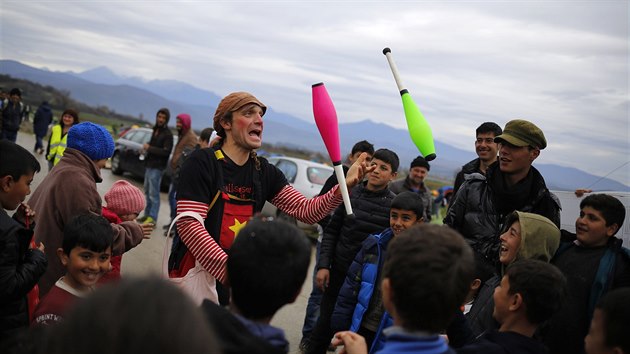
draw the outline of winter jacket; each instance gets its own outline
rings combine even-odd
[[[406,331],[400,327],[395,326],[384,330],[387,337],[384,347],[376,354],[402,354],[406,353],[415,354],[455,354],[455,351],[451,349],[443,338],[436,334],[434,335],[422,335]]]
[[[44,274],[47,264],[46,256],[39,249],[30,249],[29,245],[34,231],[26,228],[10,217],[4,209],[0,208],[0,342],[15,335],[19,329],[28,327],[29,322],[27,302],[27,293],[36,285],[39,278]]]
[[[36,211],[35,219],[37,223],[36,241],[45,243],[45,251],[49,261],[48,268],[39,283],[41,296],[45,295],[57,280],[64,274],[65,270],[56,254],[56,250],[61,247],[63,239],[63,230],[65,226],[75,216],[84,213],[102,214],[102,201],[95,184],[102,181],[99,168],[88,156],[75,149],[67,148],[62,159],[50,172],[34,192],[29,201],[31,208]],[[137,222],[122,222],[118,225],[112,224],[114,236],[113,254],[118,255],[134,247],[142,241],[143,237],[142,228]]]
[[[547,353],[545,346],[538,340],[513,332],[502,332],[492,331],[485,334],[474,342],[456,350],[458,354],[475,354],[479,353],[488,354],[542,354]]]
[[[424,208],[424,213],[423,217],[425,222],[429,222],[431,219],[432,197],[431,190],[423,182],[420,186],[418,191],[414,190],[409,180],[409,175],[405,179],[401,179],[391,182],[389,185],[390,190],[396,194],[406,191],[410,191],[418,193],[421,197],[423,202]]]
[[[22,102],[15,103],[9,100],[6,106],[2,107],[2,131],[15,132],[19,131],[20,125],[21,125],[24,106],[23,106]]]
[[[461,170],[456,175],[453,187],[453,195],[455,195],[465,180],[465,176],[474,173],[478,173],[483,175],[480,169],[480,159],[476,158],[462,166]]]
[[[507,217],[505,222],[504,233],[515,221],[519,221],[521,228],[521,242],[513,263],[519,260],[528,259],[537,259],[545,262],[549,262],[555,253],[560,243],[560,230],[549,220],[539,215],[535,214],[519,212],[514,212]],[[495,275],[483,284],[470,310],[466,315],[474,336],[476,337],[489,330],[498,329],[498,324],[492,316],[494,307],[493,294],[496,287],[500,284],[501,278],[506,268],[509,264],[501,265],[501,275]]]
[[[244,323],[226,309],[208,300],[204,300],[201,306],[202,311],[215,333],[223,354],[285,354],[286,350],[273,345],[261,337],[256,335],[250,331]]]
[[[52,121],[53,116],[51,108],[47,102],[43,102],[38,108],[34,116],[33,128],[35,135],[42,137],[46,135],[48,131],[48,127]]]
[[[352,188],[350,199],[354,215],[353,217],[347,217],[345,208],[342,204],[336,209],[329,223],[325,229],[321,245],[318,268],[333,268],[338,272],[345,274],[365,238],[372,233],[380,232],[389,226],[389,214],[391,203],[395,195],[387,188],[374,192],[367,189],[364,182]]]
[[[368,236],[363,243],[362,248],[357,254],[347,273],[346,278],[339,293],[333,314],[331,318],[331,328],[335,331],[349,330],[356,333],[360,328],[365,314],[368,309],[376,288],[380,286],[379,281],[388,243],[394,236],[392,229],[388,228],[380,234]],[[382,348],[384,341],[382,330],[391,326],[394,322],[391,316],[386,310],[381,319],[381,323],[376,333],[369,352],[372,353]]]
[[[575,234],[562,230],[562,242],[551,263],[557,266],[567,278],[567,296],[560,310],[541,328],[542,336],[551,353],[584,353],[584,338],[588,332],[595,306],[601,298],[609,291],[617,288],[630,286],[630,250],[622,246],[622,240],[611,236],[605,246],[588,248],[579,245]]]
[[[168,120],[163,127],[159,127],[156,125],[153,129],[153,131],[145,157],[146,168],[151,168],[165,170],[167,166],[167,163],[173,147],[173,137],[172,133],[167,126]]]
[[[502,222],[508,214],[515,210],[538,214],[546,217],[559,227],[560,223],[560,202],[547,188],[541,174],[533,166],[525,179],[509,189],[504,186],[503,177],[498,164],[494,162],[486,172],[486,176],[476,173],[471,174],[458,192],[443,222],[461,233],[474,250],[493,263],[497,263],[500,242],[499,237],[503,226]]]
[[[122,255],[112,255],[110,258],[111,270],[103,275],[98,282],[99,284],[103,284],[107,282],[121,280],[121,269]],[[122,221],[118,215],[106,207],[104,205],[102,208],[102,216],[107,219],[111,223],[116,224],[120,224]]]

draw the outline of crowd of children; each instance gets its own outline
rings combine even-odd
[[[300,348],[304,353],[321,354],[338,346],[341,353],[623,353],[630,354],[630,252],[615,235],[622,228],[626,211],[620,200],[605,194],[591,194],[582,199],[574,234],[558,228],[556,221],[535,213],[515,210],[492,222],[502,226],[493,244],[498,250],[495,259],[452,227],[425,223],[427,204],[417,192],[406,191],[396,195],[389,188],[399,169],[398,155],[389,149],[377,149],[369,162],[363,155],[349,171],[353,216],[347,215],[336,188],[308,203],[294,193],[275,169],[250,151],[260,142],[261,118],[267,108],[250,94],[238,93],[217,119],[226,150],[237,149],[260,173],[267,198],[279,202],[284,208],[309,220],[338,205],[324,229],[315,282],[323,292],[317,325]],[[40,165],[30,152],[12,142],[0,139],[0,343],[3,352],[52,353],[87,350],[97,353],[185,353],[287,353],[291,350],[283,330],[270,324],[277,311],[296,300],[307,277],[312,248],[303,231],[287,223],[256,217],[246,220],[217,259],[193,259],[194,263],[213,264],[217,278],[227,296],[219,304],[206,299],[199,308],[180,290],[161,279],[120,279],[121,256],[151,234],[152,226],[135,221],[146,205],[143,192],[124,180],[117,181],[104,196],[105,206],[96,188],[104,162],[113,152],[113,139],[103,127],[88,122],[72,125],[67,134],[67,149],[28,203],[24,203]],[[184,237],[175,241],[191,246],[200,227],[188,221],[178,226]],[[194,170],[191,166],[213,148],[204,148],[185,160],[182,173]],[[183,189],[177,212],[196,205],[191,192]],[[254,173],[253,179],[248,201],[256,203],[261,182]],[[302,203],[300,208],[290,206],[290,199]],[[217,156],[213,164],[228,163]],[[505,134],[499,141],[508,145]],[[96,330],[84,331],[90,324]]]

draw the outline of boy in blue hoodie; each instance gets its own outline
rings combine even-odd
[[[474,264],[473,251],[460,234],[446,226],[423,224],[414,226],[394,238],[388,245],[388,251],[383,268],[381,287],[384,307],[393,319],[393,326],[385,330],[386,341],[379,354],[401,353],[432,354],[455,354],[439,333],[447,326],[466,297],[473,276]],[[333,345],[344,344],[346,354],[367,353],[367,347],[362,337],[350,331],[336,333]]]
[[[348,271],[345,281],[340,291],[331,320],[331,328],[335,331],[349,330],[358,333],[365,338],[371,354],[383,346],[382,330],[392,325],[392,317],[384,310],[381,293],[381,272],[388,244],[393,238],[412,226],[423,222],[424,205],[421,196],[413,192],[406,191],[399,194],[393,199],[390,211],[390,227],[379,234],[370,235],[363,243]]]

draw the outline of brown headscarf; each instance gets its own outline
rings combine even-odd
[[[245,92],[233,92],[222,99],[215,112],[213,120],[213,127],[219,136],[224,136],[224,130],[220,123],[221,119],[229,112],[233,112],[238,110],[244,106],[253,103],[261,107],[264,115],[267,107],[254,96],[252,94]]]

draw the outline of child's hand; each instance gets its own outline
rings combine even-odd
[[[42,252],[46,251],[45,250],[45,248],[43,242],[40,242],[38,246],[34,247],[33,248],[33,249],[37,249],[41,251]]]
[[[35,216],[35,211],[31,209],[29,205],[25,203],[21,203],[18,209],[23,215],[28,217],[31,218]]]
[[[367,354],[368,350],[367,345],[364,338],[358,334],[350,331],[345,331],[336,333],[333,339],[331,344],[336,347],[343,344],[344,348],[338,353],[343,354]]]
[[[150,236],[155,226],[156,225],[152,224],[146,223],[148,224],[140,224],[141,228],[142,227],[143,233],[143,237],[144,239],[148,239],[152,238]]]
[[[317,271],[316,278],[316,282],[317,286],[320,290],[324,291],[329,287],[330,270],[325,268],[322,268]]]
[[[346,176],[346,183],[349,190],[356,185],[362,181],[366,175],[372,172],[376,167],[371,165],[368,154],[364,152],[357,159],[350,168]]]

